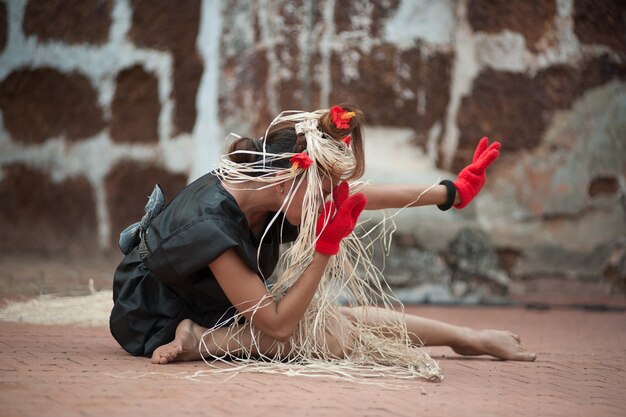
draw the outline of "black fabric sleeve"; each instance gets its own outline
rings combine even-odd
[[[241,226],[219,216],[207,216],[185,226],[161,240],[157,229],[150,228],[147,235],[147,245],[150,252],[149,258],[143,261],[145,265],[161,282],[179,282],[183,278],[192,274],[205,267],[226,251],[233,248],[241,247],[242,233]],[[243,259],[248,263],[249,259]]]

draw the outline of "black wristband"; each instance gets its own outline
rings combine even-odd
[[[437,206],[440,210],[445,211],[449,210],[454,204],[456,197],[457,190],[452,181],[448,180],[443,180],[438,184],[446,186],[447,192],[447,199],[445,203]]]

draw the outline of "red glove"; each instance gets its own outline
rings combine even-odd
[[[500,143],[496,141],[489,145],[489,141],[487,137],[483,137],[480,141],[475,151],[473,158],[472,163],[463,169],[459,174],[457,179],[454,183],[462,201],[453,207],[460,209],[467,206],[481,190],[486,180],[486,170],[489,166],[499,155]]]
[[[358,219],[366,204],[366,199],[362,192],[349,196],[349,185],[344,181],[337,186],[333,191],[333,197],[334,201],[330,201],[325,204],[323,212],[318,219],[316,227],[316,236],[318,236],[315,248],[317,252],[328,255],[334,255],[338,253],[341,240],[349,235],[353,231]]]

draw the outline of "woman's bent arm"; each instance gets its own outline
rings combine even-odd
[[[328,255],[315,252],[311,263],[279,302],[275,302],[262,281],[241,259],[233,249],[224,253],[209,265],[222,289],[232,304],[250,321],[265,334],[277,340],[283,341],[289,338],[302,318],[316,291],[329,259]]]

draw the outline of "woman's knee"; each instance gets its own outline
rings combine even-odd
[[[354,347],[354,340],[353,329],[350,323],[345,320],[335,322],[326,330],[325,337],[325,342],[327,350],[332,357],[338,359],[342,359],[352,354]]]
[[[357,306],[355,307],[339,307],[339,311],[345,316],[353,321],[361,320],[365,317],[368,312],[373,312],[372,307],[362,306]]]

